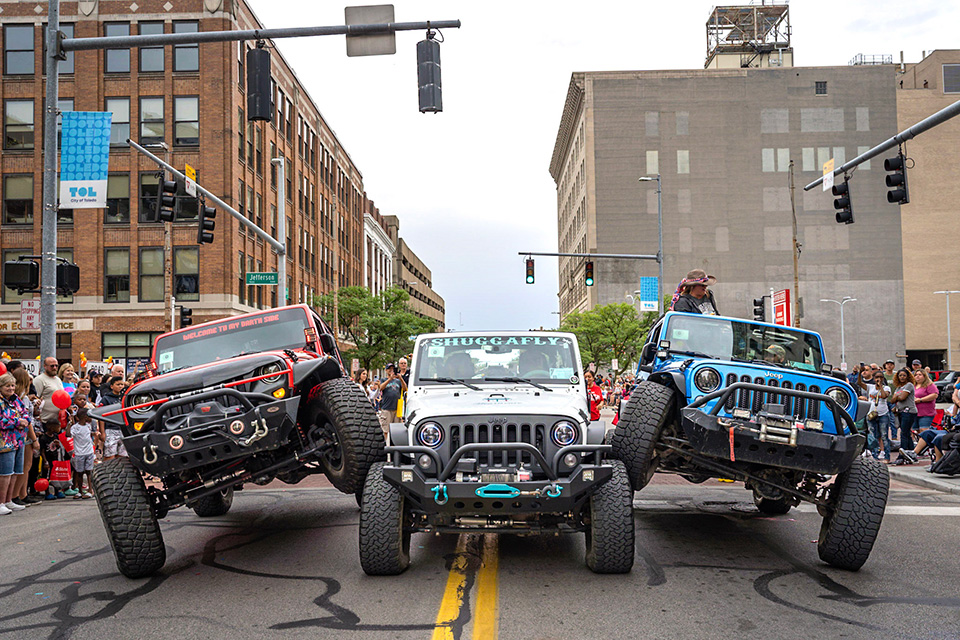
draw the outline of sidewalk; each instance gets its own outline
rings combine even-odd
[[[937,490],[952,494],[960,495],[960,476],[948,476],[932,474],[924,470],[929,463],[927,459],[922,459],[920,464],[897,466],[892,464],[888,468],[891,479],[918,486]]]

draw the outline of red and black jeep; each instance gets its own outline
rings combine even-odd
[[[156,572],[165,562],[165,550],[158,522],[169,510],[186,504],[202,517],[224,515],[231,506],[234,490],[249,482],[263,485],[277,479],[293,485],[311,474],[322,473],[343,493],[359,494],[371,464],[385,458],[383,437],[375,412],[365,395],[347,376],[333,336],[325,322],[306,305],[296,305],[221,319],[164,334],[156,339],[147,376],[134,384],[124,395],[121,404],[98,408],[90,414],[111,428],[120,428],[129,458],[114,458],[94,467],[93,482],[100,510],[121,574],[136,578]],[[146,487],[142,473],[159,478],[161,486]]]

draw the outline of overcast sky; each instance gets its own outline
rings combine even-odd
[[[399,22],[460,19],[463,27],[443,31],[442,58],[443,113],[419,114],[415,47],[423,32],[397,33],[397,55],[347,59],[343,36],[281,40],[276,43],[364,176],[364,188],[383,214],[398,215],[401,235],[433,272],[434,289],[445,299],[448,329],[520,329],[557,326],[557,258],[537,258],[535,286],[524,285],[524,263],[519,251],[557,251],[556,190],[548,168],[572,71],[702,68],[706,52],[705,24],[716,2],[701,0],[674,2],[628,1],[458,1],[396,0],[395,18]],[[960,3],[940,0],[893,1],[889,0],[795,0],[790,6],[796,66],[845,65],[856,53],[904,55],[907,62],[919,62],[923,50],[959,48],[956,29],[960,22]],[[327,0],[248,0],[266,28],[344,24],[343,5]]]

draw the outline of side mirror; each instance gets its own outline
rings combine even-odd
[[[652,342],[644,345],[641,351],[641,364],[646,364],[653,361],[655,354],[656,349],[656,345]]]
[[[827,376],[831,375],[833,368],[831,364],[825,362],[821,364],[820,374]]]
[[[336,352],[336,343],[335,338],[330,334],[324,333],[319,335],[319,342],[324,353],[333,356]]]

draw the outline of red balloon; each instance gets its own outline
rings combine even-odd
[[[68,393],[62,389],[54,392],[52,396],[52,403],[59,409],[65,409],[69,407],[71,403],[71,399]]]
[[[39,493],[43,493],[47,490],[49,486],[49,481],[43,478],[41,478],[36,481],[34,485],[34,489]]]
[[[7,369],[4,363],[0,361],[0,375],[3,375],[7,373]]]

